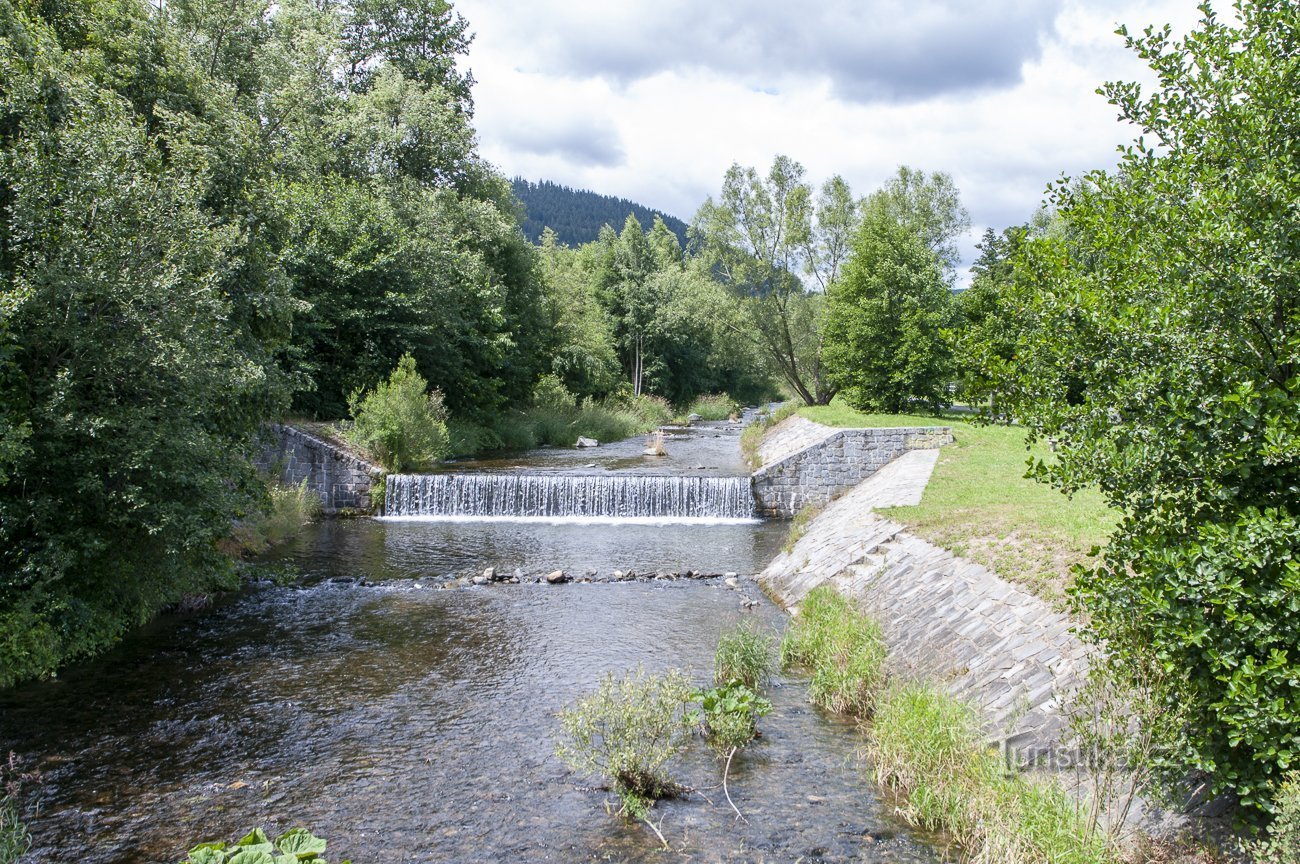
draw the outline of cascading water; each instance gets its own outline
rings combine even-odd
[[[618,476],[519,474],[439,474],[435,475],[390,475],[386,480],[385,517],[476,517],[638,519],[751,519],[756,511],[749,477]]]

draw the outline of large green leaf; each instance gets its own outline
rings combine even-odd
[[[306,861],[314,859],[325,852],[327,844],[324,839],[318,838],[305,829],[294,828],[277,838],[275,842],[276,847],[280,852],[294,856],[295,860]]]

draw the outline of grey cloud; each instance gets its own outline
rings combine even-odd
[[[989,0],[980,4],[950,0],[871,0],[867,2],[828,0],[800,5],[774,0],[750,0],[744,3],[663,2],[626,11],[621,17],[584,15],[583,7],[535,21],[530,50],[544,70],[582,77],[601,76],[625,85],[666,70],[704,69],[741,78],[765,89],[788,77],[828,78],[839,97],[859,102],[897,102],[950,93],[1007,86],[1019,81],[1022,63],[1037,58],[1043,38],[1050,30],[1063,0]]]
[[[585,119],[575,119],[572,124],[543,129],[523,123],[500,130],[499,139],[514,149],[537,155],[556,155],[575,165],[583,167],[618,167],[625,163],[625,151],[617,131],[611,127],[594,125]]]

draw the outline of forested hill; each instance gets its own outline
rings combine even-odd
[[[517,177],[512,180],[514,194],[524,206],[526,211],[523,227],[525,235],[535,243],[539,240],[544,227],[551,227],[560,243],[575,246],[596,240],[602,225],[608,224],[616,230],[621,229],[629,213],[634,214],[643,227],[649,229],[656,214],[677,237],[682,246],[686,245],[686,223],[677,218],[624,199],[584,190],[577,190],[547,181],[536,183]]]

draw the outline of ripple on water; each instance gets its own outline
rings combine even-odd
[[[716,585],[685,583],[496,586],[475,590],[396,590],[322,584],[308,589],[257,589],[200,617],[160,623],[112,654],[54,681],[23,687],[0,695],[0,741],[46,766],[41,812],[30,822],[38,844],[31,861],[131,862],[176,860],[189,840],[230,837],[259,823],[275,830],[305,824],[331,840],[331,857],[361,862],[662,860],[647,830],[605,815],[602,794],[554,760],[555,712],[595,686],[602,675],[635,666],[692,668],[700,682],[707,678],[718,633],[747,614],[776,629],[784,617],[767,603],[746,613],[734,593]],[[856,756],[857,734],[807,705],[803,682],[781,679],[771,691],[776,710],[761,723],[765,736],[737,759],[729,789],[749,822],[737,822],[718,789],[660,806],[664,831],[683,861],[934,861],[936,857],[887,818]],[[682,781],[702,789],[719,783],[718,766],[702,746],[676,766]]]

